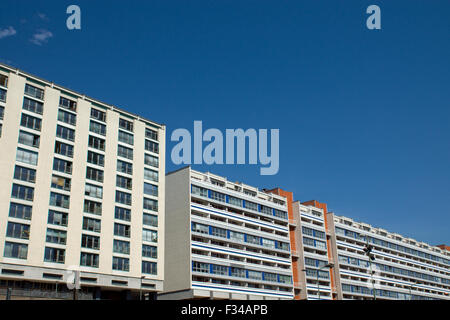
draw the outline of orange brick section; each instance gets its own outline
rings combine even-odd
[[[448,246],[444,244],[440,245],[437,245],[437,247],[439,247],[441,249],[445,250],[450,251],[450,246]]]

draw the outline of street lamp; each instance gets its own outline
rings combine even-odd
[[[334,267],[334,264],[330,263],[327,264],[323,266],[318,269],[316,274],[317,278],[317,284],[318,296],[318,300],[320,300],[320,290],[319,273],[320,271],[325,268],[329,268],[330,269]]]

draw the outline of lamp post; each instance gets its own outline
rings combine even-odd
[[[317,278],[317,284],[318,296],[318,300],[320,300],[320,290],[319,273],[320,271],[325,268],[329,268],[330,269],[334,267],[334,264],[330,263],[327,264],[323,266],[318,269],[316,274]]]

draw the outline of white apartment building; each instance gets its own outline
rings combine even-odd
[[[281,299],[293,299],[293,289],[288,217],[287,212],[286,198],[261,191],[256,188],[240,183],[233,183],[222,177],[208,173],[202,173],[187,167],[166,175],[166,219],[166,255],[164,293],[158,295],[158,299]]]
[[[0,65],[0,280],[0,295],[4,296],[6,288],[11,288],[13,297],[30,297],[70,298],[66,283],[73,281],[71,270],[79,270],[80,299],[118,298],[136,298],[141,292],[154,294],[163,290],[164,269],[165,143],[165,126],[96,100],[5,65]]]

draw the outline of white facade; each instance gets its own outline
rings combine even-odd
[[[68,269],[81,271],[81,287],[136,291],[162,291],[164,275],[164,254],[165,126],[150,121],[4,65],[0,65],[0,81],[1,134],[0,141],[0,238],[0,279],[2,286],[10,286],[9,280],[64,284],[68,278]]]

